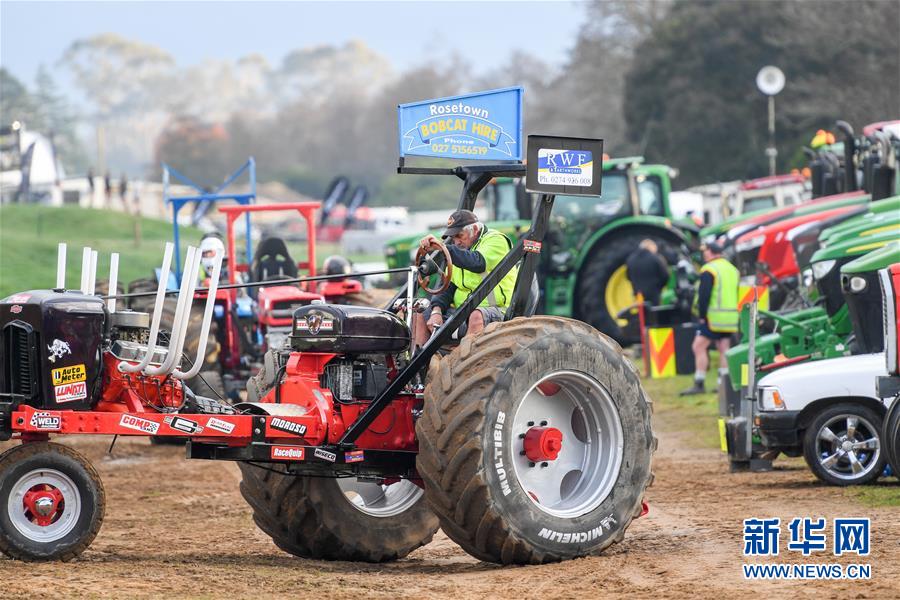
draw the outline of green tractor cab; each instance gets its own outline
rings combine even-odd
[[[669,166],[644,164],[640,156],[604,160],[601,196],[592,197],[558,195],[541,254],[538,276],[541,287],[541,312],[550,315],[575,317],[592,325],[621,343],[635,342],[637,338],[619,315],[635,304],[633,289],[626,276],[625,261],[643,239],[654,239],[671,266],[675,265],[699,240],[699,227],[689,219],[673,219],[669,200],[673,171]],[[498,179],[481,194],[483,208],[475,209],[490,228],[500,230],[515,240],[527,228],[532,203],[520,179]],[[384,247],[388,268],[405,267],[424,233],[393,239]],[[671,290],[663,299],[675,297]],[[441,230],[433,230],[433,234],[440,236]]]

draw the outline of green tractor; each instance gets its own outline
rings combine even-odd
[[[626,276],[625,261],[643,239],[653,239],[671,266],[690,253],[699,238],[699,228],[691,219],[673,219],[669,198],[673,170],[668,166],[644,164],[640,157],[604,160],[601,196],[589,197],[558,195],[541,256],[538,274],[541,290],[540,312],[549,315],[573,317],[588,323],[623,344],[636,342],[638,338],[621,314],[635,303],[632,287]],[[483,206],[475,209],[489,227],[500,230],[515,239],[527,228],[533,203],[528,196],[520,179],[498,179],[482,193]],[[385,250],[388,268],[406,267],[422,233],[391,240]],[[663,296],[663,304],[675,300],[674,282]]]

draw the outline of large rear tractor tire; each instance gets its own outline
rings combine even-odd
[[[78,556],[91,544],[101,527],[105,511],[105,492],[97,472],[84,457],[69,447],[47,442],[33,442],[11,448],[0,456],[0,551],[13,558],[27,561],[70,560]]]
[[[641,514],[644,494],[652,479],[650,463],[656,444],[651,428],[652,405],[641,386],[638,374],[617,345],[581,321],[552,317],[533,317],[492,324],[477,336],[465,338],[457,349],[442,359],[426,387],[424,411],[416,426],[420,449],[416,466],[425,483],[426,497],[446,534],[477,559],[506,564],[538,564],[599,553],[622,539],[632,519]]]
[[[143,278],[132,281],[128,285],[128,293],[139,293],[156,292],[158,288],[158,283],[155,278]],[[155,299],[155,295],[144,296],[129,298],[127,303],[128,307],[134,311],[152,313],[152,311]]]
[[[245,463],[239,463],[243,478],[240,487],[242,495],[252,508],[255,523],[284,551],[303,558],[374,562],[384,562],[402,558],[415,549],[430,542],[438,527],[437,519],[427,506],[422,489],[406,479],[387,486],[354,478],[340,479],[286,475]]]
[[[887,461],[891,465],[892,471],[895,477],[900,478],[900,397],[896,397],[893,401],[885,417],[882,437],[886,454]]]
[[[574,317],[585,322],[624,345],[640,342],[640,339],[629,339],[623,328],[624,323],[615,318],[619,312],[631,306],[635,301],[633,289],[626,275],[625,264],[629,256],[643,239],[652,239],[661,249],[670,245],[665,239],[649,235],[618,237],[601,244],[602,248],[596,248],[588,258],[578,277],[575,294]]]

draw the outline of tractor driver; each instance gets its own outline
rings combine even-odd
[[[512,241],[501,232],[487,228],[472,211],[458,210],[449,217],[447,227],[442,236],[446,241],[453,268],[450,285],[445,291],[430,298],[430,308],[424,313],[415,313],[414,337],[417,346],[423,346],[434,330],[442,325],[447,317],[478,287],[484,277],[494,269],[512,248]],[[467,333],[478,334],[490,323],[502,320],[511,300],[518,273],[518,266],[506,274],[483,302],[470,315],[467,322],[459,328],[459,338]],[[420,240],[420,247],[427,249],[438,239],[429,234]]]

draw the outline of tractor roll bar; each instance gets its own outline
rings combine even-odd
[[[532,226],[491,272],[487,274],[479,285],[436,332],[398,375],[371,403],[348,428],[338,442],[338,446],[351,446],[384,409],[431,359],[434,354],[449,340],[458,327],[468,320],[470,315],[525,255],[525,241],[533,246],[536,241],[539,245],[543,238],[555,198],[553,194],[540,196],[533,214]],[[520,272],[513,295],[513,299],[506,315],[507,320],[524,314],[534,270],[527,280]],[[468,198],[467,191],[473,189],[480,183],[482,188],[492,178],[509,165],[495,166],[496,172],[482,169],[477,174],[491,175],[482,183],[482,177],[470,178],[467,173],[461,204]],[[536,253],[534,259],[526,261],[525,270],[533,269],[538,255]],[[450,171],[453,175],[464,169],[477,169],[478,167],[461,167]]]
[[[87,292],[88,295],[94,295],[96,288],[96,275],[98,256],[98,251],[94,250],[91,250],[90,267]]]
[[[190,370],[186,372],[182,372],[176,368],[172,373],[172,376],[177,379],[188,379],[197,375],[203,365],[203,359],[205,353],[210,325],[212,319],[215,302],[216,290],[219,278],[224,255],[221,250],[216,249],[214,257],[214,263],[201,329],[197,352],[195,359]],[[182,335],[182,347],[184,342],[186,335]],[[197,257],[203,256],[198,250]]]
[[[88,286],[88,280],[90,268],[91,254],[91,247],[84,247],[82,254],[82,264],[80,290],[82,294],[87,294]]]
[[[110,262],[110,271],[107,290],[117,290],[118,281],[117,280],[118,275],[119,253],[111,253]],[[109,313],[111,314],[116,312],[116,298],[111,298],[107,300],[107,305]]]

